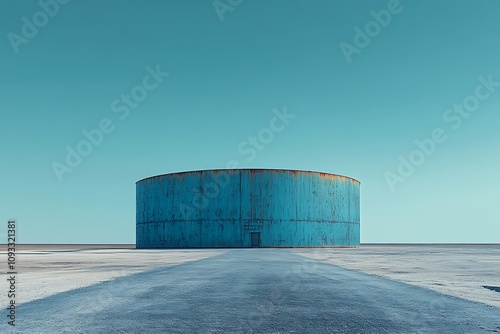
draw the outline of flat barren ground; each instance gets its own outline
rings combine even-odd
[[[27,333],[500,333],[500,293],[482,286],[499,286],[500,246],[441,246],[367,245],[357,249],[241,249],[207,250],[138,250],[125,246],[114,248],[87,246],[25,247],[18,250],[17,312],[15,331],[2,320],[0,332]],[[2,304],[7,305],[6,293],[1,295]]]
[[[494,291],[494,287],[500,289],[500,245],[364,245],[360,248],[340,249],[296,249],[292,252],[323,262],[406,283],[427,288],[441,293],[483,303],[500,308],[500,293]],[[492,288],[488,289],[484,286]]]
[[[119,277],[126,276],[156,268],[172,266],[221,254],[225,250],[141,250],[135,249],[135,245],[125,245],[115,248],[105,245],[32,245],[20,247],[16,257],[16,262],[18,282],[17,287],[19,292],[15,302],[21,304],[59,293],[100,283]],[[3,293],[0,297],[3,305],[7,296]]]

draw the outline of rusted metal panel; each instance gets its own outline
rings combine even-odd
[[[137,181],[137,213],[136,244],[138,248],[251,247],[251,233],[260,233],[260,247],[347,247],[360,246],[360,185],[358,181],[348,177],[331,174],[303,171],[248,169],[212,170],[166,174]]]

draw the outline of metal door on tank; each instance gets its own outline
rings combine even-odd
[[[260,233],[258,232],[252,232],[251,234],[250,232],[251,240],[251,247],[260,247]]]

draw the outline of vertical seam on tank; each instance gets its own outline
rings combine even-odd
[[[239,182],[240,190],[240,216],[239,218],[241,224],[242,220],[242,173],[240,169],[239,174],[240,178]]]

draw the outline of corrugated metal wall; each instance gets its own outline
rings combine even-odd
[[[235,170],[207,170],[160,175],[138,181],[136,187],[137,214],[136,237],[136,248],[143,248],[251,247],[251,233],[259,233],[259,247],[349,247],[360,246],[360,185],[358,181],[344,176],[314,172],[282,170],[237,169]]]

